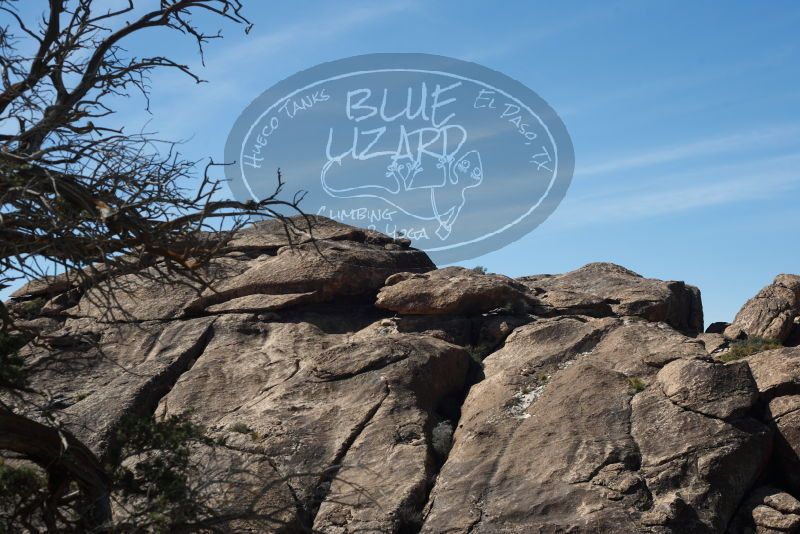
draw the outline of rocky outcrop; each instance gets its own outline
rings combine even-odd
[[[642,524],[663,527],[675,532],[724,532],[741,500],[766,468],[771,437],[768,427],[757,420],[755,408],[756,388],[746,364],[731,366],[695,360],[671,362],[657,374],[655,387],[649,388],[632,401],[633,435],[639,444],[642,456],[641,469],[648,487],[653,495],[653,507],[643,515]]]
[[[703,317],[700,293],[699,289],[681,282],[667,282],[645,278],[634,272],[614,264],[604,263],[592,263],[574,271],[560,275],[545,275],[527,276],[519,279],[538,293],[547,293],[554,290],[586,295],[601,299],[608,304],[617,316],[638,316],[654,322],[666,322],[678,330],[692,334],[696,334],[703,331]]]
[[[725,330],[731,324],[727,322],[713,322],[706,328],[705,333],[710,334],[723,334]]]
[[[791,495],[776,488],[768,486],[763,486],[754,490],[743,504],[731,527],[731,532],[743,532],[761,534],[793,533],[800,530],[800,501]]]
[[[231,312],[241,307],[243,311],[253,311],[253,301],[242,301],[257,294],[271,310],[282,307],[274,305],[274,299],[284,297],[288,294],[304,296],[302,302],[326,302],[336,299],[366,299],[372,303],[375,294],[389,276],[399,272],[412,271],[422,272],[435,268],[427,256],[416,250],[363,242],[344,241],[318,242],[280,248],[275,256],[263,255],[252,263],[247,261],[247,268],[239,274],[221,279],[212,287],[186,304],[185,308],[188,313],[199,313],[211,306],[229,303],[225,311]]]
[[[402,314],[417,315],[439,314],[460,315],[472,315],[486,313],[496,309],[520,313],[528,310],[530,299],[525,285],[503,276],[487,274],[458,267],[449,267],[423,274],[401,273],[389,277],[377,295],[376,306]]]
[[[757,390],[745,364],[740,369],[704,362],[705,349],[662,324],[604,319],[552,318],[516,329],[503,348],[484,359],[486,378],[470,390],[454,440],[455,444],[433,490],[423,532],[583,532],[612,531],[624,524],[629,533],[659,528],[677,532],[721,531],[764,465],[769,435],[767,428],[752,417]],[[733,392],[733,398],[715,406],[715,396]],[[720,499],[720,484],[729,478],[733,481],[725,486]],[[716,469],[697,468],[705,461]]]
[[[761,392],[764,405],[764,417],[776,431],[775,448],[775,466],[783,485],[796,494],[800,494],[800,348],[786,348],[759,353],[747,359]]]
[[[720,359],[735,342],[715,332],[704,333],[699,290],[683,283],[648,279],[613,264],[592,264],[567,274],[512,278],[455,267],[436,269],[425,255],[405,241],[315,218],[311,233],[265,221],[236,234],[225,254],[209,266],[211,286],[199,292],[184,281],[157,276],[158,269],[96,280],[94,287],[58,278],[50,283],[34,283],[16,293],[11,309],[40,298],[49,299],[40,316],[25,319],[47,333],[47,345],[26,346],[21,354],[32,364],[58,359],[33,375],[33,387],[48,391],[68,428],[104,459],[113,458],[119,425],[131,414],[158,417],[185,413],[228,447],[208,459],[209,469],[234,468],[247,475],[219,491],[240,499],[256,496],[257,510],[275,517],[284,533],[413,533],[632,532],[653,533],[716,532],[793,532],[800,526],[800,432],[800,348],[775,349],[725,364]]]
[[[792,333],[795,319],[800,315],[800,276],[783,274],[776,277],[773,283],[762,289],[756,296],[749,300],[737,314],[732,324],[725,329],[725,336],[731,339],[737,339],[745,337],[755,337],[773,339],[782,342],[786,341]]]
[[[794,319],[794,321],[790,333],[784,343],[784,345],[792,347],[800,346],[800,315]]]
[[[199,360],[161,400],[156,415],[194,411],[197,419],[215,432],[225,434],[236,449],[273,459],[276,480],[285,478],[302,511],[301,524],[326,531],[342,522],[350,528],[395,531],[419,518],[413,514],[422,507],[437,460],[431,430],[445,418],[436,411],[444,400],[462,393],[471,359],[464,349],[429,336],[398,333],[371,323],[353,333],[338,333],[310,323],[265,323],[239,314],[217,319],[212,339]]]
[[[728,347],[730,342],[721,334],[709,333],[704,333],[702,334],[698,334],[697,338],[703,342],[709,354],[714,354]]]

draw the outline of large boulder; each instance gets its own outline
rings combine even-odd
[[[708,417],[727,420],[746,415],[758,400],[759,393],[749,367],[746,362],[733,362],[727,366],[716,362],[697,359],[687,360],[670,361],[658,374],[657,378],[663,394],[669,401],[685,410],[699,413]]]
[[[291,244],[298,245],[315,241],[349,241],[382,245],[403,243],[398,248],[408,247],[408,243],[403,240],[396,240],[378,232],[349,226],[321,216],[291,217],[285,223],[279,220],[270,219],[256,223],[237,232],[227,244],[226,250],[231,251],[243,252],[251,255],[256,254],[274,254],[278,249]]]
[[[747,302],[737,314],[732,324],[725,329],[725,336],[731,339],[738,339],[744,337],[759,337],[783,342],[788,339],[794,326],[794,321],[800,314],[800,276],[796,275],[782,274],[776,277],[772,284],[765,287],[754,297]]]
[[[247,269],[240,274],[220,281],[185,306],[187,313],[198,313],[210,307],[235,301],[239,306],[228,306],[225,311],[235,311],[239,307],[244,311],[252,311],[254,302],[241,300],[259,294],[268,309],[274,309],[274,297],[288,294],[303,295],[303,302],[328,302],[336,298],[371,301],[389,276],[399,272],[424,272],[435,268],[427,255],[414,249],[388,247],[384,245],[349,241],[316,242],[290,247],[280,248],[275,256],[264,255],[249,264]]]
[[[446,417],[438,411],[447,398],[460,395],[465,387],[470,358],[464,349],[425,335],[397,333],[373,324],[352,334],[329,333],[308,322],[263,323],[243,315],[230,315],[218,320],[210,344],[192,367],[162,399],[157,414],[194,413],[194,418],[228,440],[237,450],[270,458],[278,475],[286,481],[277,487],[289,487],[301,510],[300,524],[317,532],[397,532],[421,522],[419,516],[439,460],[432,430]]]
[[[723,334],[725,330],[731,324],[727,322],[722,322],[718,321],[712,323],[706,328],[705,333],[710,334]]]
[[[642,524],[667,528],[670,532],[723,532],[738,508],[739,503],[766,468],[771,435],[768,429],[755,418],[756,386],[746,364],[731,366],[705,361],[672,361],[657,374],[655,385],[633,398],[631,434],[638,444],[641,455],[640,471],[653,498],[653,507],[642,516]]]
[[[722,334],[712,333],[703,333],[697,335],[697,339],[703,342],[709,354],[715,354],[725,349],[729,346],[729,342]]]
[[[625,532],[721,532],[764,466],[770,432],[751,416],[757,390],[746,365],[730,368],[707,361],[704,346],[666,326],[647,322],[563,317],[543,320],[515,329],[502,348],[484,359],[486,378],[474,386],[465,400],[453,447],[433,490],[422,532],[482,533],[505,532],[611,532],[626,524]]]
[[[746,358],[750,367],[765,405],[765,418],[777,433],[775,441],[775,465],[784,483],[796,494],[800,495],[800,348],[796,347],[765,351]]]
[[[741,507],[739,512],[727,530],[732,534],[774,534],[787,533],[791,534],[800,532],[800,501],[790,494],[777,488],[769,486],[761,486],[752,491]]]
[[[459,267],[448,267],[422,274],[404,273],[395,274],[387,279],[385,285],[378,294],[376,306],[403,314],[423,315],[434,314],[469,315],[485,313],[495,309],[502,309],[521,312],[528,308],[530,302],[525,285],[505,276],[488,274]]]
[[[426,254],[412,248],[406,242],[318,217],[311,219],[310,230],[304,230],[305,219],[292,219],[286,226],[278,221],[264,221],[234,235],[224,256],[215,259],[198,274],[206,280],[208,287],[201,291],[197,281],[170,274],[158,263],[134,273],[100,279],[93,287],[81,287],[75,277],[58,276],[43,282],[32,282],[14,294],[18,300],[46,297],[50,299],[43,307],[48,314],[90,318],[108,323],[156,321],[213,313],[269,312],[307,304],[328,302],[336,298],[371,301],[389,276],[399,272],[425,272],[436,268]]]
[[[610,306],[614,313],[620,316],[638,316],[648,320],[666,322],[678,330],[691,334],[702,332],[704,324],[700,290],[682,282],[649,279],[618,265],[607,263],[591,263],[579,269],[560,275],[537,275],[523,277],[519,279],[538,293],[546,293],[552,291],[568,291],[574,294],[585,294],[601,298]]]

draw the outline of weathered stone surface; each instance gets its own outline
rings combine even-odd
[[[775,463],[790,490],[800,493],[800,348],[786,348],[763,352],[747,358],[763,399],[767,403],[765,417],[777,433],[775,441]]]
[[[158,320],[171,319],[208,310],[213,313],[227,312],[268,311],[311,302],[325,302],[337,297],[345,298],[374,295],[388,276],[399,271],[432,269],[433,265],[424,253],[411,249],[387,250],[380,246],[347,242],[320,242],[290,248],[284,247],[277,256],[262,255],[254,260],[225,258],[215,260],[210,269],[209,278],[215,282],[200,296],[195,284],[159,282],[158,272],[151,268],[145,276],[132,274],[113,279],[111,296],[103,288],[89,289],[75,308],[69,310],[70,315],[96,318],[102,321]]]
[[[595,524],[608,525],[626,515],[625,508],[647,498],[638,491],[639,482],[619,483],[626,493],[619,493],[591,483],[595,475],[604,465],[631,463],[635,453],[635,445],[629,435],[629,385],[624,376],[592,365],[587,357],[604,333],[617,325],[614,319],[587,321],[564,318],[540,321],[517,329],[506,341],[505,346],[485,359],[485,379],[472,388],[463,406],[453,448],[438,478],[430,502],[422,532],[491,532],[553,530],[575,528],[586,522],[584,514],[598,513],[600,518]],[[626,501],[624,505],[604,510],[607,500],[606,492]]]
[[[795,532],[800,524],[800,516],[795,514],[786,514],[765,505],[759,505],[754,508],[752,512],[752,517],[756,527],[756,532],[770,531]]]
[[[712,354],[728,346],[728,342],[722,334],[710,333],[704,333],[697,336],[697,337],[705,346],[708,353]]]
[[[168,278],[156,267],[146,268],[143,274],[129,274],[113,278],[103,282],[85,292],[76,306],[65,311],[69,316],[80,317],[89,317],[102,322],[121,322],[167,320],[180,317],[186,305],[198,297],[199,290],[196,283],[186,280],[173,280]],[[211,264],[205,274],[211,280],[221,280],[237,274],[247,268],[246,262],[227,258],[220,258]]]
[[[396,243],[405,249],[408,245],[401,240],[396,240],[378,232],[357,228],[342,224],[322,216],[311,216],[307,218],[295,217],[290,219],[290,225],[285,225],[279,220],[266,220],[255,224],[238,232],[229,242],[227,248],[232,251],[251,253],[269,253],[274,254],[279,248],[292,244],[297,245],[309,242],[313,240],[328,241],[349,241],[382,245]]]
[[[303,230],[291,230],[291,243],[278,223],[261,223],[236,235],[224,256],[212,264],[213,286],[202,294],[170,279],[157,280],[153,271],[111,280],[119,308],[102,307],[98,289],[45,283],[21,292],[16,305],[44,297],[43,317],[27,316],[26,323],[47,332],[47,346],[23,348],[25,360],[37,364],[56,352],[61,360],[34,375],[33,387],[48,391],[70,429],[102,455],[113,448],[117,424],[128,414],[163,416],[187,412],[214,437],[226,438],[228,449],[196,451],[212,475],[235,467],[243,477],[221,485],[218,492],[253,505],[286,524],[281,532],[477,534],[636,532],[656,534],[692,532],[789,532],[798,528],[800,483],[800,349],[784,348],[723,365],[708,356],[728,343],[719,333],[703,333],[699,291],[682,283],[647,279],[614,264],[593,264],[564,275],[526,277],[520,280],[453,267],[436,271],[427,257],[404,242],[316,217],[315,244]]]
[[[729,528],[730,534],[743,534],[748,533],[767,534],[776,532],[793,533],[800,531],[800,501],[791,495],[777,488],[768,486],[762,486],[752,491],[743,504]]]
[[[49,332],[48,344],[39,346],[30,345],[22,349],[21,356],[33,366],[44,366],[30,377],[32,387],[37,390],[46,390],[57,396],[62,407],[70,406],[104,387],[126,369],[135,367],[144,362],[148,351],[161,331],[161,326],[151,323],[118,325],[114,328],[106,329],[91,319],[79,319],[63,323]],[[50,362],[46,367],[44,362]]]
[[[747,362],[733,362],[727,365],[716,362],[695,359],[693,360],[676,360],[666,365],[657,375],[657,381],[664,395],[672,402],[683,409],[713,418],[727,419],[748,414],[758,398],[758,391]]]
[[[98,455],[103,456],[107,453],[120,420],[126,416],[152,413],[160,398],[170,390],[179,376],[186,371],[205,346],[213,318],[201,318],[168,324],[148,323],[125,325],[91,332],[85,319],[78,323],[78,329],[86,335],[86,339],[74,338],[71,345],[50,352],[39,346],[22,352],[35,365],[46,358],[54,362],[32,377],[31,386],[37,390],[50,392],[55,403],[64,410],[62,416],[66,426]],[[76,325],[57,331],[53,335],[68,337]]]
[[[440,314],[471,315],[485,313],[495,309],[504,308],[510,310],[524,311],[529,306],[529,298],[524,285],[505,276],[485,274],[460,267],[450,267],[423,274],[400,273],[388,278],[385,285],[378,294],[376,306],[403,314]]]
[[[560,315],[584,315],[598,317],[609,316],[613,314],[611,307],[605,298],[590,294],[571,291],[549,290],[536,295],[535,303],[532,310],[537,314],[545,316]]]
[[[663,387],[650,387],[633,399],[631,432],[641,451],[641,471],[653,498],[653,506],[642,518],[642,524],[665,527],[674,532],[723,532],[743,497],[765,468],[768,457],[770,434],[767,427],[734,406],[708,414],[690,409],[694,407],[709,408],[708,401],[719,395],[714,389],[721,381],[729,385],[744,379],[745,372],[737,370],[727,375],[712,364],[697,366],[691,362],[673,362],[658,373],[657,382]],[[667,388],[677,376],[692,374],[694,391],[682,390],[675,384]],[[678,398],[685,391],[683,406],[667,395],[677,390]],[[720,419],[717,414],[727,414],[731,420]],[[733,421],[736,415],[743,417]]]
[[[771,399],[783,395],[795,393],[800,393],[800,348],[783,348],[759,353],[747,358],[754,378],[759,390],[766,399]]]
[[[162,328],[147,351],[142,362],[127,369],[101,388],[68,408],[66,412],[73,421],[73,433],[101,455],[105,454],[113,443],[114,435],[120,422],[125,416],[151,414],[159,401],[172,387],[179,377],[189,369],[194,361],[203,351],[209,339],[213,319],[201,318],[172,324]]]
[[[396,532],[417,527],[421,522],[421,512],[434,477],[437,462],[433,429],[438,420],[434,410],[447,397],[463,390],[469,356],[462,350],[446,346],[444,342],[405,338],[408,357],[417,358],[417,362],[402,364],[392,373],[385,373],[386,395],[370,422],[358,436],[342,460],[344,467],[332,483],[326,501],[322,503],[314,523],[314,529],[326,532]],[[357,488],[370,488],[368,495]],[[392,340],[392,346],[403,338]]]
[[[206,311],[210,313],[240,313],[273,311],[314,301],[315,292],[306,292],[304,293],[268,294],[255,294],[229,300],[219,304],[212,305],[206,308]]]
[[[436,461],[429,432],[438,419],[437,408],[442,400],[463,390],[470,359],[465,350],[427,335],[389,333],[374,324],[353,334],[329,334],[309,323],[262,323],[241,315],[219,317],[211,342],[197,362],[162,400],[157,414],[195,410],[197,419],[219,433],[227,434],[237,448],[269,456],[303,506],[316,530],[327,532],[352,532],[360,529],[393,532],[420,519],[413,514],[422,508]],[[250,429],[246,435],[230,431],[238,425]]]
[[[617,265],[606,263],[592,263],[574,271],[560,275],[544,275],[528,276],[518,279],[538,292],[553,290],[567,291],[587,294],[602,298],[608,303],[615,314],[622,316],[639,316],[651,321],[664,321],[679,330],[694,334],[701,332],[703,328],[703,315],[699,289],[681,282],[668,282],[644,278],[638,274]]]
[[[18,289],[11,294],[11,298],[50,296],[67,291],[78,284],[77,277],[60,274],[62,275],[51,276],[33,280]]]
[[[756,390],[744,364],[728,371],[720,365],[694,359],[705,356],[703,345],[663,325],[634,321],[625,323],[616,319],[563,318],[538,321],[515,329],[502,348],[485,359],[485,379],[473,387],[463,406],[453,448],[432,492],[423,532],[611,532],[626,524],[626,532],[643,532],[658,528],[671,532],[721,531],[762,467],[769,435],[764,426],[747,417],[733,424],[681,408],[662,394],[662,383],[671,384],[673,378],[688,373],[699,390],[685,395],[686,404],[708,408],[717,394],[713,388],[723,385],[737,397],[721,411],[730,416],[749,415]],[[670,512],[676,495],[685,495],[688,514]],[[670,361],[672,368],[657,382],[655,373]],[[715,497],[718,485],[725,484],[725,498]],[[739,461],[749,465],[739,475]],[[703,466],[693,472],[685,467],[697,464]],[[667,454],[669,448],[676,452],[674,457]],[[678,398],[684,390],[675,387]]]
[[[800,276],[783,274],[777,276],[772,284],[765,287],[754,297],[747,302],[737,314],[733,322],[725,331],[725,336],[731,339],[737,339],[741,337],[758,337],[776,340],[782,342],[788,338],[792,330],[795,318],[800,316]]]
[[[681,335],[664,323],[649,323],[639,320],[633,321],[622,318],[624,328],[614,329],[600,341],[593,354],[597,361],[602,361],[604,365],[628,376],[642,377],[651,375],[668,363],[676,359],[702,357],[706,354],[701,341]]]
[[[407,243],[371,231],[358,229],[320,217],[310,217],[311,231],[303,218],[291,219],[288,228],[278,221],[266,221],[239,232],[230,242],[228,255],[214,260],[202,274],[211,286],[201,295],[195,281],[175,279],[156,265],[137,273],[100,280],[96,287],[84,291],[76,277],[58,276],[42,281],[34,281],[17,291],[14,296],[20,298],[48,297],[42,311],[50,315],[63,313],[73,317],[90,317],[105,322],[169,320],[186,314],[217,313],[269,311],[310,303],[326,302],[336,297],[373,297],[389,275],[403,271],[422,272],[435,268],[426,255],[408,247]],[[253,295],[266,295],[260,299]]]
[[[106,270],[104,264],[95,264],[92,266],[88,266],[83,269],[81,273],[62,273],[32,280],[27,283],[12,293],[11,296],[14,299],[38,298],[49,298],[76,288],[83,287],[92,280],[96,280],[101,279],[103,274]]]
[[[722,334],[727,327],[731,324],[727,322],[713,322],[706,328],[705,333],[708,334]]]
[[[442,339],[446,341],[460,345],[470,345],[473,339],[475,326],[471,317],[459,316],[431,315],[424,316],[418,315],[394,316],[390,319],[384,319],[384,324],[400,332],[424,334]],[[510,328],[505,334],[510,333]]]
[[[263,294],[312,293],[307,300],[317,302],[326,302],[336,298],[372,298],[390,274],[407,271],[425,272],[435,267],[423,252],[412,249],[386,250],[383,246],[349,241],[319,241],[291,248],[285,247],[279,250],[276,256],[262,256],[253,261],[243,273],[221,281],[185,306],[188,312],[199,312],[210,306],[252,295]]]

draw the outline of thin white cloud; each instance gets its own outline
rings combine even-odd
[[[250,65],[254,56],[260,60],[266,57],[289,53],[295,54],[302,50],[348,34],[359,28],[381,19],[417,8],[417,2],[413,0],[393,1],[350,7],[318,14],[299,23],[292,24],[251,38],[247,38],[215,55],[211,55],[206,62],[213,71],[238,71],[241,64]]]
[[[579,167],[575,172],[575,177],[583,177],[595,175],[606,174],[704,156],[708,156],[746,149],[751,149],[768,144],[772,145],[776,143],[785,141],[789,142],[796,141],[800,132],[800,125],[787,125],[744,133],[740,133],[695,141],[686,144],[657,148],[635,155],[618,158]]]
[[[150,84],[155,88],[152,112],[155,117],[170,117],[166,120],[153,121],[162,136],[169,139],[184,138],[192,134],[209,113],[217,113],[220,105],[245,106],[250,98],[268,87],[259,87],[253,78],[263,78],[259,65],[265,65],[265,58],[302,54],[311,49],[332,41],[380,19],[415,9],[418,5],[418,0],[403,0],[376,4],[364,4],[344,9],[330,10],[307,17],[302,22],[283,26],[276,30],[268,29],[262,34],[255,33],[239,39],[231,45],[226,39],[207,47],[204,68],[198,58],[192,60],[194,72],[211,83],[196,86],[184,74],[171,71],[159,71]],[[153,117],[142,118],[141,110],[137,107],[118,117],[117,121],[126,124],[137,125]],[[255,20],[257,29],[266,26]],[[187,87],[191,94],[190,98],[186,97]]]
[[[611,104],[644,97],[652,101],[663,98],[663,95],[684,91],[733,78],[754,76],[754,72],[766,67],[777,68],[793,59],[793,50],[772,50],[768,56],[761,55],[720,65],[704,65],[704,69],[691,72],[674,73],[667,77],[645,81],[639,84],[625,84],[621,87],[617,85],[605,92],[592,91],[582,93],[582,99],[562,105],[559,109],[561,117],[575,116],[597,109],[605,109]],[[655,109],[661,110],[665,109],[663,102],[659,102]],[[681,108],[686,110],[685,105]]]
[[[540,26],[534,28],[528,27],[523,31],[512,34],[504,39],[493,39],[492,44],[474,47],[459,56],[471,61],[481,62],[491,58],[504,56],[516,52],[528,52],[530,44],[547,39],[552,39],[562,34],[591,23],[595,23],[614,14],[618,9],[632,3],[629,1],[623,1],[612,4],[599,4],[590,8],[582,10],[561,18],[554,22],[542,21]],[[513,16],[513,12],[509,12],[509,16]]]
[[[605,222],[623,220],[638,220],[688,211],[743,202],[783,197],[789,192],[800,190],[800,174],[797,170],[800,163],[800,154],[796,153],[777,157],[754,160],[745,165],[732,164],[704,167],[690,173],[674,174],[652,178],[634,188],[609,190],[581,197],[568,197],[553,217],[555,224],[564,227],[580,227]]]

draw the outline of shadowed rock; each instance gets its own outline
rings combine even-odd
[[[709,354],[713,354],[723,349],[728,347],[729,344],[727,339],[721,334],[707,333],[697,334],[697,339],[703,342]]]
[[[741,534],[750,533],[763,534],[794,533],[800,529],[800,501],[791,495],[777,488],[768,486],[762,486],[752,491],[741,507],[739,512],[728,529],[731,534]]]
[[[790,489],[795,492],[800,491],[800,348],[785,348],[760,353],[747,358],[759,390],[766,405],[765,418],[777,432],[775,443],[775,462],[778,470]]]

